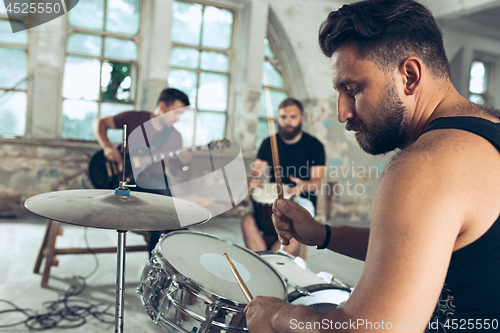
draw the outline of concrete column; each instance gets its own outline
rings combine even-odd
[[[269,6],[268,0],[255,0],[249,5],[245,6],[242,12],[242,20],[241,29],[239,29],[239,45],[236,58],[238,60],[237,69],[238,84],[235,90],[235,110],[232,124],[234,129],[232,140],[236,143],[243,149],[255,149],[255,145],[257,138],[258,115],[260,106],[261,76],[264,56],[264,41],[266,34],[268,18]]]
[[[142,53],[143,65],[143,85],[142,96],[140,106],[145,109],[151,111],[155,109],[160,92],[167,87],[168,83],[169,59],[171,47],[171,29],[173,10],[173,0],[153,0],[152,8],[146,8],[151,19],[150,25],[145,27],[144,40],[144,45]]]
[[[30,59],[29,72],[34,74],[32,85],[32,91],[29,102],[28,118],[31,120],[27,133],[28,137],[44,139],[55,139],[60,137],[61,128],[62,90],[62,85],[64,62],[66,27],[66,17],[62,16],[39,26],[30,29],[30,37],[32,41],[30,45],[29,55]]]

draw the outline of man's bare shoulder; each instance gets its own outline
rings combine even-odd
[[[420,169],[426,167],[433,169],[438,167],[457,170],[462,169],[466,170],[499,166],[500,160],[500,155],[498,150],[486,139],[476,134],[467,131],[456,129],[440,129],[430,131],[424,134],[409,146],[396,155],[389,165],[388,170],[397,171]]]

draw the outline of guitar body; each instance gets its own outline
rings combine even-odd
[[[94,154],[89,163],[88,175],[93,185],[96,189],[114,189],[118,187],[119,183],[122,179],[122,165],[115,162],[108,161],[104,155],[103,150],[100,150]],[[166,154],[154,155],[152,157],[155,163],[163,160],[168,169],[169,165],[175,167],[183,172],[189,169],[182,165],[178,159],[179,155],[182,151],[187,151],[191,152],[198,151],[209,150],[213,152],[220,151],[227,151],[230,146],[230,142],[225,139],[217,141],[213,141],[206,145],[187,148]],[[164,182],[164,174],[158,175],[147,168],[152,165],[151,158],[148,152],[142,151],[132,152],[132,160],[134,167],[144,169],[139,176],[139,180],[146,180],[150,179],[154,182]],[[135,184],[132,165],[128,153],[125,162],[125,168],[126,172],[125,179],[128,184]],[[177,174],[168,172],[168,175],[175,177]],[[159,192],[153,190],[154,193]]]
[[[122,166],[118,163],[108,161],[104,155],[103,150],[100,150],[94,154],[90,161],[89,166],[88,174],[93,186],[97,189],[114,189],[118,187],[119,183],[122,179]],[[132,184],[134,183],[133,178],[132,169],[127,155],[126,164],[126,171],[127,169],[126,179],[127,183]]]

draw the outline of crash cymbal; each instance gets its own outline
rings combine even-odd
[[[116,195],[113,190],[86,190],[72,190],[51,192],[37,195],[26,200],[25,207],[33,213],[56,221],[83,226],[107,229],[122,230],[150,231],[159,230],[173,230],[203,223],[211,219],[211,212],[207,209],[188,201],[161,195],[133,191],[129,196]]]

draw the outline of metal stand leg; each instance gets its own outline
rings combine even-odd
[[[118,230],[117,262],[117,270],[116,293],[116,299],[115,322],[115,333],[123,333],[124,315],[124,278],[125,266],[126,246],[125,248],[126,240],[126,231]]]

